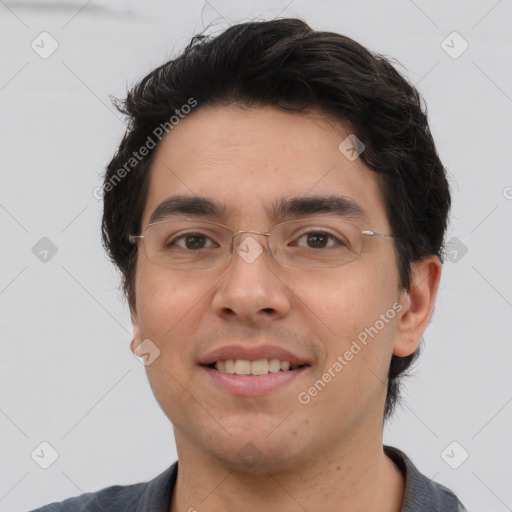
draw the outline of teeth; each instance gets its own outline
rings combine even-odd
[[[280,371],[280,360],[276,359],[272,359],[270,360],[269,361],[269,372],[274,373]]]
[[[225,363],[225,372],[227,373],[234,374],[235,372],[235,361],[233,360],[226,360]],[[217,366],[220,364],[222,365],[223,361],[220,361],[216,363],[216,369],[220,371],[224,371],[222,369]]]
[[[215,366],[216,370],[226,373],[241,375],[265,375],[269,373],[276,373],[280,371],[284,371],[293,370],[300,367],[297,365],[292,365],[287,361],[281,361],[277,359],[262,359],[257,361],[241,360],[234,360],[216,361]]]
[[[238,375],[249,375],[251,372],[251,362],[247,360],[236,360],[235,363],[235,371],[234,373]]]

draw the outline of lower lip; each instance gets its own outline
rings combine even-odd
[[[215,384],[234,395],[239,396],[261,396],[269,393],[290,383],[306,371],[309,367],[302,367],[294,370],[282,371],[259,376],[230,374],[213,369],[209,367],[201,366],[202,370],[206,372],[215,383]]]

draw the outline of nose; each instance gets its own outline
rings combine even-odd
[[[225,318],[236,316],[248,323],[256,324],[270,318],[276,319],[285,317],[290,311],[293,294],[285,282],[282,268],[273,260],[273,256],[269,253],[266,238],[261,232],[247,232],[238,236],[233,245],[234,252],[231,257],[228,268],[220,281],[212,302],[212,306],[216,314]]]

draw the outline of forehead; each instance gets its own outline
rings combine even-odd
[[[267,228],[263,223],[277,220],[293,214],[293,205],[304,204],[308,198],[330,198],[331,205],[346,206],[347,214],[356,215],[362,223],[373,223],[372,229],[388,227],[384,204],[377,182],[377,175],[365,166],[360,158],[350,161],[338,147],[351,133],[347,126],[328,117],[320,111],[314,110],[309,114],[288,113],[271,107],[243,108],[232,106],[210,106],[200,108],[179,122],[160,142],[150,172],[149,192],[141,225],[147,225],[158,209],[162,210],[177,198],[198,197],[203,199],[202,206],[212,202],[205,210],[189,204],[188,213],[204,214],[236,227],[236,223],[256,225]],[[299,206],[295,213],[303,211]]]

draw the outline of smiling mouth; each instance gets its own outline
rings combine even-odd
[[[247,360],[236,360],[231,359],[227,360],[220,360],[205,366],[223,373],[237,375],[246,375],[259,376],[266,375],[270,373],[287,372],[310,366],[306,364],[300,365],[293,365],[288,361],[282,361],[278,359],[262,359],[253,361]]]

